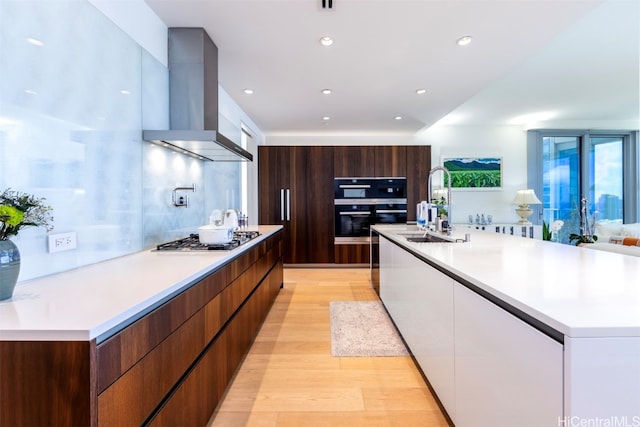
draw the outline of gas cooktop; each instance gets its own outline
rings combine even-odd
[[[235,231],[233,239],[230,242],[221,244],[213,244],[209,245],[200,243],[198,234],[190,234],[189,237],[158,245],[156,248],[157,251],[196,251],[219,250],[231,250],[259,236],[261,234],[257,231]]]

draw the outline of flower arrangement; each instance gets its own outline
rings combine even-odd
[[[15,236],[24,227],[37,227],[44,226],[50,232],[53,228],[52,224],[53,218],[51,214],[52,208],[44,203],[45,199],[36,197],[28,194],[6,189],[0,195],[0,240],[6,240],[11,236]]]
[[[594,233],[597,216],[597,212],[594,212],[590,220],[587,210],[588,201],[585,197],[581,199],[580,220],[581,220],[580,227],[580,234],[571,233],[569,237],[570,242],[576,241],[576,245],[583,243],[594,243],[599,239]]]
[[[554,236],[557,236],[557,234],[564,225],[564,221],[560,220],[556,220],[551,223],[550,225],[543,221],[543,240],[549,241],[554,240]]]

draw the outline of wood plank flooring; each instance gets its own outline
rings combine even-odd
[[[320,269],[307,269],[289,268],[284,270],[284,285],[257,337],[216,412],[209,423],[211,427],[230,426],[290,427],[311,426],[404,426],[448,426],[445,418],[410,357],[331,357],[329,301],[365,301],[378,299],[369,284],[369,270],[340,268]]]

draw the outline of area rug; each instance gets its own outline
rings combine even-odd
[[[331,347],[332,356],[343,356],[347,357],[360,356],[405,356],[409,354],[404,344],[381,302],[375,301],[340,301],[330,303]]]

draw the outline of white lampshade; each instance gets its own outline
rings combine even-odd
[[[539,204],[543,203],[537,198],[533,189],[528,189],[524,190],[518,190],[515,197],[511,203],[517,205],[526,205]]]

